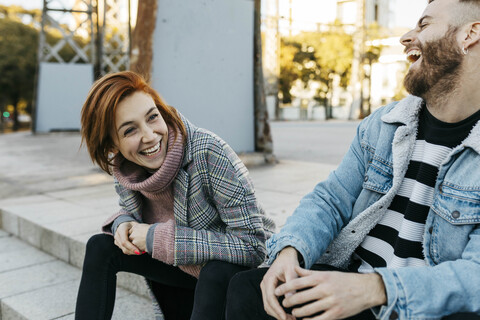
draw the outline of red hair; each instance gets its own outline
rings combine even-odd
[[[184,137],[186,137],[186,131],[185,126],[175,108],[167,105],[156,91],[148,85],[146,81],[139,75],[130,71],[125,71],[106,75],[95,82],[89,92],[81,112],[81,125],[82,143],[86,144],[89,154],[93,162],[98,164],[102,170],[111,175],[111,166],[113,166],[113,158],[110,154],[114,148],[114,143],[111,134],[116,126],[115,121],[115,114],[119,103],[125,98],[138,91],[144,92],[152,97],[159,111],[167,125],[173,128],[178,128]],[[175,139],[177,132],[175,129]]]

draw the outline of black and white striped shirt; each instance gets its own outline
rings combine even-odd
[[[361,273],[372,272],[374,267],[383,267],[396,268],[408,266],[424,266],[425,264],[422,245],[426,219],[431,205],[433,203],[434,187],[440,166],[452,149],[459,145],[468,135],[473,127],[480,118],[480,111],[458,123],[446,123],[438,120],[431,115],[425,106],[419,115],[419,126],[414,150],[408,169],[397,194],[394,198],[386,213],[379,222],[370,232],[355,252],[354,257],[355,264],[351,267]]]

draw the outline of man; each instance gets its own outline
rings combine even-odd
[[[480,0],[431,0],[416,27],[401,38],[408,58],[412,64],[404,82],[406,88],[412,95],[403,100],[380,109],[362,122],[347,154],[337,169],[305,197],[280,232],[267,242],[270,268],[252,270],[237,275],[230,284],[227,307],[227,319],[318,319],[480,319],[480,17]]]

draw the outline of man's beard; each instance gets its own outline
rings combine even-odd
[[[404,85],[407,91],[413,95],[424,98],[427,93],[435,86],[439,84],[438,88],[441,88],[443,94],[454,90],[459,76],[460,67],[463,60],[463,55],[455,39],[455,34],[458,28],[454,27],[450,27],[444,37],[438,40],[430,41],[420,44],[419,48],[422,53],[422,63],[414,70],[410,69],[404,80]]]

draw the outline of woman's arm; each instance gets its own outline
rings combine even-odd
[[[258,204],[254,191],[253,185],[248,175],[248,171],[236,154],[226,143],[219,138],[207,132],[202,132],[195,143],[199,150],[194,153],[192,166],[189,170],[190,180],[190,186],[203,191],[194,193],[192,203],[196,202],[192,207],[198,206],[197,212],[188,212],[189,217],[201,214],[205,214],[201,207],[203,203],[211,208],[204,219],[209,219],[216,225],[199,230],[186,226],[175,226],[175,264],[181,265],[188,264],[200,264],[213,260],[220,260],[247,266],[257,266],[263,262],[266,253],[265,242],[272,230],[267,230],[264,213]],[[198,220],[202,220],[202,215],[194,217]]]

